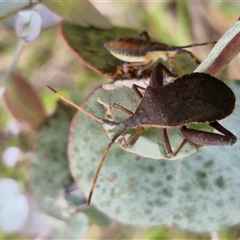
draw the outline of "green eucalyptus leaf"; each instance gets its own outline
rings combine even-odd
[[[62,24],[62,34],[64,38],[68,45],[79,58],[83,63],[96,72],[100,74],[104,74],[115,80],[118,79],[122,79],[124,73],[122,67],[123,61],[120,60],[111,55],[104,47],[104,43],[117,38],[126,37],[138,37],[140,32],[133,29],[116,27],[111,29],[105,30],[94,28],[93,27],[85,28],[67,23],[66,22]],[[149,77],[151,72],[146,72],[144,76]],[[136,68],[136,74],[138,69]]]
[[[70,121],[75,111],[74,109],[59,102],[57,110],[41,127],[37,135],[35,151],[30,167],[30,173],[33,193],[36,199],[44,210],[49,214],[60,219],[65,219],[69,217],[71,213],[71,209],[68,203],[65,199],[65,189],[72,184],[73,180],[69,172],[68,167],[67,155],[66,151],[67,145],[67,138]]]
[[[124,62],[115,57],[106,50],[103,46],[106,42],[121,38],[140,38],[139,33],[146,29],[142,29],[138,31],[134,29],[115,27],[111,29],[105,30],[99,29],[92,27],[86,28],[77,26],[66,22],[62,24],[62,35],[68,45],[79,58],[83,63],[96,72],[100,74],[104,74],[113,79],[113,80],[124,79],[126,78],[125,73],[122,66]],[[174,65],[174,70],[178,75],[182,75],[187,72],[192,72],[196,65],[196,64],[193,60],[187,53],[182,56],[176,56],[176,62]],[[141,73],[141,76],[139,76],[139,67],[128,67],[128,79],[141,78],[148,78],[151,73],[151,68],[146,70]],[[168,63],[164,60],[164,65],[165,63],[168,67]],[[158,38],[156,41],[161,42]],[[120,47],[117,44],[116,47]]]
[[[73,0],[57,1],[57,2],[46,0],[42,0],[43,4],[47,6],[50,9],[61,17],[65,20],[69,21],[75,24],[77,24],[83,27],[88,27],[93,26],[99,28],[108,29],[112,27],[110,23],[90,2],[86,0],[84,1],[71,1]]]
[[[240,155],[239,151],[240,141],[232,146],[211,146],[203,147],[197,152],[188,157],[176,161],[160,160],[141,157],[123,150],[114,144],[109,152],[101,171],[93,194],[92,203],[111,218],[123,223],[141,226],[172,226],[191,231],[203,232],[219,230],[240,222]],[[76,114],[70,130],[68,150],[71,172],[80,188],[88,195],[96,169],[103,153],[109,141],[101,125],[94,120],[80,112]],[[237,100],[236,108],[232,115],[221,121],[222,125],[239,137],[240,133],[239,123],[240,119],[240,108],[238,104],[240,100],[239,87],[239,83],[233,82],[228,84],[235,92]],[[98,92],[94,93],[87,101],[84,107],[99,117],[103,117],[105,113],[101,105],[95,102]]]
[[[82,213],[77,213],[70,218],[68,222],[68,226],[65,238],[76,239],[84,239],[85,236],[89,228],[89,221],[87,217]]]
[[[82,212],[88,216],[94,224],[95,224],[101,227],[106,227],[110,225],[113,221],[105,214],[96,208],[97,207],[91,206],[85,207],[87,208],[82,209]]]

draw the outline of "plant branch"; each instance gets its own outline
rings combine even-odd
[[[226,31],[226,32],[219,40],[211,51],[207,57],[195,70],[195,72],[204,72],[208,73],[212,75],[217,75],[240,51],[240,19],[238,19],[236,23],[230,28]]]

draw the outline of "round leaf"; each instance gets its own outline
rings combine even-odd
[[[50,9],[64,19],[71,22],[75,24],[77,24],[83,27],[88,27],[93,26],[99,28],[108,29],[112,27],[110,23],[104,16],[100,14],[94,6],[88,1],[74,1],[66,0],[63,2],[60,1],[56,2],[49,1],[45,0],[41,1]]]
[[[31,10],[24,10],[26,11],[21,11],[18,15],[18,17],[15,24],[15,29],[18,37],[22,39],[26,44],[33,42],[39,35],[41,31],[42,23],[42,19],[40,15],[37,11]]]
[[[14,75],[11,80],[6,83],[6,88],[4,94],[4,99],[8,108],[15,118],[21,123],[25,126],[36,131],[42,123],[46,118],[46,115],[42,104],[37,93],[34,89],[22,76],[18,75]]]
[[[96,29],[92,27],[86,28],[81,27],[67,23],[62,23],[62,34],[65,40],[74,53],[78,56],[80,60],[90,68],[100,74],[105,74],[114,80],[123,78],[124,74],[122,67],[123,62],[120,60],[112,56],[104,47],[104,43],[124,36],[129,37],[137,37],[139,34],[139,32],[135,30],[127,28],[119,28],[119,27],[107,30]],[[150,76],[150,71],[144,71],[144,79]],[[132,70],[133,76],[137,76],[138,68]]]
[[[89,227],[89,223],[88,219],[84,214],[80,213],[76,214],[77,215],[72,216],[68,222],[67,237],[73,239],[84,239],[84,235],[85,236],[87,231]]]
[[[184,159],[172,161],[144,158],[124,151],[114,144],[111,149],[101,170],[91,203],[117,221],[129,224],[143,226],[172,226],[191,231],[205,232],[219,230],[240,222],[240,157],[239,153],[240,141],[232,146],[219,147],[215,146],[202,147],[199,151]],[[71,172],[80,188],[88,195],[97,166],[105,148],[109,142],[100,124],[81,113],[77,113],[71,126],[68,149]],[[239,123],[240,119],[240,109],[237,103],[236,108],[231,115],[220,123],[239,137],[240,133]],[[99,117],[103,117],[105,111],[94,101],[98,93],[95,93],[87,102],[84,107]],[[239,87],[238,83],[232,82],[228,84],[235,92],[239,104],[240,96],[236,91]]]
[[[74,109],[68,107],[61,103],[60,103],[56,111],[45,123],[39,130],[36,141],[35,153],[30,166],[30,173],[33,191],[36,199],[47,213],[61,219],[65,219],[69,217],[71,212],[71,209],[68,203],[65,199],[65,188],[71,185],[73,181],[68,170],[67,153],[66,154],[67,142],[67,138],[70,121],[73,115]]]
[[[17,183],[15,180],[11,179],[1,179],[0,182],[0,197],[1,195],[0,202],[0,228],[7,232],[11,232],[16,231],[21,229],[25,223],[28,217],[29,211],[29,206],[28,201],[25,195],[20,193],[18,187]]]
[[[10,1],[0,0],[0,20],[4,19],[8,14],[11,14],[15,12],[19,11],[23,8],[26,8],[28,6],[30,7],[32,3],[36,3],[37,1],[38,0],[34,0],[28,1],[30,0],[14,1]]]

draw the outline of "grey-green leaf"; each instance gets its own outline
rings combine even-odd
[[[173,226],[191,231],[204,232],[218,230],[235,224],[240,221],[240,141],[232,146],[210,147],[203,147],[199,151],[184,159],[172,161],[164,160],[156,160],[142,157],[126,152],[114,144],[107,157],[101,172],[93,196],[91,203],[117,221],[129,224],[143,226]],[[78,185],[88,195],[95,172],[103,152],[109,141],[101,125],[81,113],[77,113],[72,124],[69,140],[69,156],[71,171]],[[222,125],[231,131],[238,137],[240,136],[240,108],[238,104],[240,100],[239,87],[239,83],[232,82],[228,84],[235,92],[237,100],[236,108],[233,114],[221,121]],[[84,106],[99,117],[103,117],[105,112],[100,104],[95,102],[97,91]]]
[[[33,193],[36,199],[44,210],[49,214],[60,219],[67,219],[70,215],[71,209],[68,203],[65,199],[65,189],[72,184],[73,180],[68,170],[67,151],[67,140],[69,125],[75,111],[76,110],[59,102],[56,112],[43,124],[38,133],[36,141],[35,153],[30,166],[30,173]]]

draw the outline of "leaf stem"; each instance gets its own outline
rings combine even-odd
[[[234,25],[228,29],[225,33],[219,40],[210,52],[206,59],[196,68],[194,72],[204,72],[208,73],[212,75],[217,75],[240,51],[240,20],[238,19]]]
[[[14,54],[13,59],[9,68],[6,74],[5,81],[6,82],[7,82],[11,81],[12,77],[12,75],[19,59],[23,49],[25,45],[25,44],[19,37],[17,44],[16,43]]]

